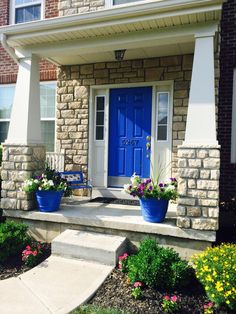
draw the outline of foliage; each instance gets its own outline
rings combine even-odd
[[[223,305],[228,307],[229,309],[234,310],[236,309],[236,244],[222,244],[213,248],[208,248],[203,252],[198,255],[193,256],[192,259],[196,273],[197,277],[204,287],[208,298],[218,306]]]
[[[169,181],[164,183],[152,180],[153,179],[141,179],[138,175],[134,174],[131,178],[131,184],[128,184],[124,185],[124,187],[123,191],[135,197],[136,196],[140,198],[145,198],[149,199],[152,198],[170,200],[175,200],[177,197],[177,182],[175,178],[170,178]]]
[[[23,250],[22,255],[22,261],[24,261],[27,266],[32,267],[36,266],[38,264],[40,255],[42,254],[41,249],[41,247],[40,242],[35,242],[37,243],[32,243],[31,246],[29,245],[26,246],[25,250]]]
[[[164,313],[174,313],[178,312],[179,308],[178,299],[176,295],[175,297],[175,295],[171,297],[167,295],[163,298],[162,304],[162,308]]]
[[[130,256],[126,253],[124,253],[124,254],[118,257],[118,268],[122,270],[122,272],[127,273],[128,269],[128,256]]]
[[[23,249],[29,241],[29,237],[27,233],[28,228],[25,224],[21,223],[17,223],[12,221],[7,221],[1,224],[0,225],[0,264],[6,262],[9,257],[16,255],[21,253]]]
[[[177,252],[170,248],[164,248],[159,246],[153,239],[147,239],[141,242],[139,250],[137,254],[133,255],[128,258],[128,276],[132,284],[133,282],[140,281],[150,287],[155,287],[161,289],[172,289],[178,287],[183,286],[188,283],[190,276],[190,269],[187,262],[180,258]]]
[[[135,282],[133,285],[133,287],[131,291],[131,295],[136,299],[141,299],[143,294],[142,291],[142,286],[143,286],[142,282]]]
[[[82,306],[79,308],[71,312],[71,314],[129,314],[129,313],[122,310],[109,309],[105,309],[89,305],[85,305],[87,306]]]
[[[23,191],[28,192],[26,193],[34,192],[38,190],[51,191],[62,191],[66,192],[67,196],[70,189],[70,188],[67,182],[67,180],[61,177],[60,173],[55,171],[54,169],[46,168],[43,174],[34,178],[31,178],[25,181],[23,187]]]

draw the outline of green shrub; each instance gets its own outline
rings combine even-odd
[[[25,224],[21,223],[17,223],[12,221],[7,221],[4,223],[0,224],[0,263],[4,263],[9,257],[19,254],[21,254],[25,246],[29,243],[30,239],[27,233],[28,228]]]
[[[218,306],[222,305],[226,306],[232,310],[236,310],[236,244],[220,244],[222,245],[212,248],[208,248],[203,252],[199,254],[192,257],[192,259],[197,277],[204,287],[208,298]]]
[[[164,248],[159,246],[155,241],[150,239],[147,239],[141,242],[139,250],[137,254],[129,257],[128,260],[128,276],[131,282],[132,283],[140,281],[150,287],[155,287],[161,289],[171,289],[182,286],[188,283],[190,276],[189,268],[188,263],[180,258],[177,252],[170,248]]]

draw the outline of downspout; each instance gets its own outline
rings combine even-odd
[[[13,48],[10,47],[7,42],[7,36],[5,34],[1,34],[1,44],[2,46],[12,58],[18,65],[19,63],[19,58],[16,54]]]

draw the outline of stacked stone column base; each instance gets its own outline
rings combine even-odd
[[[1,173],[2,185],[1,198],[1,209],[12,209],[27,210],[34,209],[35,207],[34,199],[33,195],[20,191],[25,180],[33,176],[38,175],[42,173],[45,167],[45,150],[44,146],[35,144],[36,145],[25,145],[3,144],[3,149],[2,168]]]
[[[179,188],[179,195],[177,211],[177,226],[182,228],[202,230],[210,230],[214,231],[218,229],[219,221],[219,187],[220,165],[220,147],[215,145],[214,146],[208,145],[189,145],[187,146],[183,145],[178,147]]]

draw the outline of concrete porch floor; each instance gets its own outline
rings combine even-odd
[[[28,225],[31,232],[34,237],[40,240],[50,242],[58,235],[67,229],[75,229],[119,235],[127,237],[132,243],[136,244],[145,237],[152,237],[157,239],[158,243],[175,248],[181,255],[187,258],[191,255],[202,250],[207,246],[211,245],[215,240],[215,232],[209,231],[202,231],[190,229],[182,229],[176,226],[175,214],[176,212],[176,204],[170,203],[165,221],[162,223],[150,223],[143,220],[139,206],[132,206],[116,204],[107,204],[92,202],[88,202],[89,198],[73,197],[67,198],[63,198],[59,211],[51,213],[45,213],[37,211],[4,210],[3,215],[10,219],[23,221]]]

